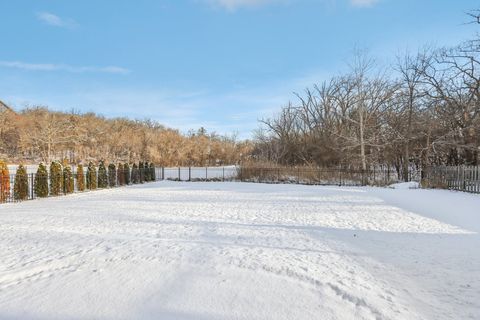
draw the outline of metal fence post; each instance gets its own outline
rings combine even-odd
[[[34,174],[32,174],[34,173],[30,174],[31,178],[31,199],[34,199]]]

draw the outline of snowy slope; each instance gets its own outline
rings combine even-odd
[[[8,319],[290,319],[480,319],[480,196],[445,191],[369,188],[353,188],[237,183],[195,183],[159,182],[148,184],[0,206],[0,318]]]

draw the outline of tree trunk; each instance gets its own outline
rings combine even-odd
[[[405,182],[409,182],[409,168],[410,150],[411,130],[412,126],[413,104],[413,95],[414,93],[412,88],[410,88],[409,93],[408,117],[407,126],[405,148],[404,158],[403,165],[403,177]]]
[[[365,148],[364,129],[364,119],[363,110],[364,109],[360,108],[359,116],[360,136],[360,150],[362,169],[364,171],[366,171],[367,167],[366,161]]]

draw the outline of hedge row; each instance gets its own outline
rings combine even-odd
[[[132,167],[127,163],[117,165],[110,163],[107,168],[104,161],[99,161],[98,168],[93,162],[89,162],[88,166],[85,173],[82,163],[78,165],[74,174],[70,165],[55,161],[51,163],[49,171],[44,163],[40,163],[33,179],[33,191],[36,196],[41,198],[50,196],[54,196],[73,193],[75,190],[80,191],[100,189],[111,187],[127,185],[131,183],[136,184],[156,180],[154,164],[146,162],[134,163]],[[25,166],[19,164],[15,176],[13,190],[13,199],[17,201],[26,200],[29,198],[29,178]],[[0,160],[0,203],[12,198],[10,182],[10,176],[6,162]]]

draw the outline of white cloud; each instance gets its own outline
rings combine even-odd
[[[350,0],[350,2],[353,6],[358,7],[370,7],[379,2],[379,0]]]
[[[223,8],[229,11],[234,11],[242,7],[254,7],[276,2],[276,3],[280,2],[284,2],[281,0],[208,0],[210,4],[214,6]]]
[[[288,3],[294,0],[200,0],[202,1],[206,1],[215,7],[219,7],[229,11],[234,11],[243,7],[256,7],[264,5],[278,3]],[[381,0],[348,0],[352,6],[357,7],[370,7],[374,5]],[[316,0],[321,1],[326,2],[326,0]]]
[[[38,12],[36,15],[39,20],[48,25],[57,27],[68,28],[73,28],[77,26],[78,25],[74,20],[70,19],[65,19],[58,16],[52,13],[48,12]]]
[[[84,66],[73,66],[62,64],[41,64],[27,63],[16,61],[0,61],[0,67],[12,68],[30,71],[61,71],[75,73],[86,73],[84,72],[119,74],[126,74],[130,73],[130,70],[121,67],[115,66],[98,67]]]

